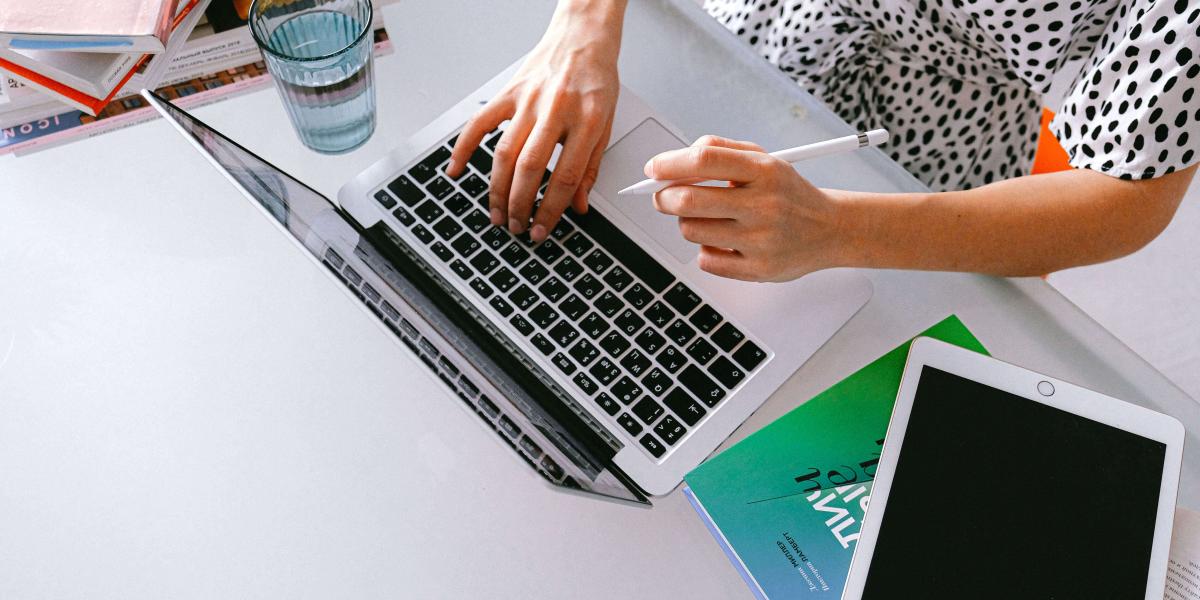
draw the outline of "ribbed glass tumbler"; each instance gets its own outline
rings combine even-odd
[[[370,0],[254,0],[250,10],[249,25],[301,142],[315,151],[328,154],[344,153],[360,146],[368,140],[374,131],[376,103],[372,69],[373,39],[371,22],[373,14]]]

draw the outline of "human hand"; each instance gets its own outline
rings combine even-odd
[[[670,151],[655,156],[645,165],[645,175],[660,180],[720,180],[732,182],[728,187],[678,185],[659,191],[654,197],[655,208],[665,214],[678,216],[680,231],[684,238],[701,245],[698,266],[703,270],[719,276],[752,281],[787,281],[820,269],[841,266],[845,236],[841,231],[837,198],[815,187],[801,176],[786,162],[772,157],[756,144],[706,135],[688,148]]]
[[[483,137],[505,120],[512,120],[496,147],[489,196],[492,225],[506,225],[515,234],[523,233],[533,220],[530,236],[536,243],[545,239],[569,204],[580,214],[587,211],[587,196],[596,179],[600,161],[608,143],[619,90],[617,67],[622,13],[626,1],[584,2],[565,0],[559,3],[547,32],[505,89],[489,102],[465,126],[454,147],[448,173],[456,178]],[[530,215],[548,163],[558,143],[564,145],[536,215]]]

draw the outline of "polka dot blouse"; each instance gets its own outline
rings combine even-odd
[[[1195,164],[1200,148],[1200,2],[1193,0],[1062,0],[1058,1],[992,0],[705,0],[705,8],[719,21],[859,129],[887,127],[893,140],[883,149],[921,180],[937,190],[968,188],[1030,173],[1039,130],[1042,98],[1057,71],[1073,74],[1073,84],[1050,129],[1069,154],[1071,165],[1127,179],[1153,178]]]

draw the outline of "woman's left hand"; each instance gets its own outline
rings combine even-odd
[[[645,167],[646,176],[661,180],[718,180],[732,182],[727,188],[681,185],[671,187],[654,194],[655,207],[662,213],[679,217],[679,227],[684,238],[701,245],[697,266],[714,275],[750,281],[788,281],[820,269],[841,266],[845,238],[839,223],[838,199],[810,184],[786,162],[772,157],[755,144],[705,135],[690,147],[658,154]]]

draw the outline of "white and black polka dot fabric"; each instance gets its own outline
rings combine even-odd
[[[1079,72],[1051,128],[1075,166],[1126,178],[1152,178],[1196,163],[1200,136],[1200,0],[1056,0],[705,0],[707,11],[857,128],[887,127],[893,139],[883,150],[936,190],[968,188],[1029,173],[1039,132],[1042,98],[1057,71]]]

